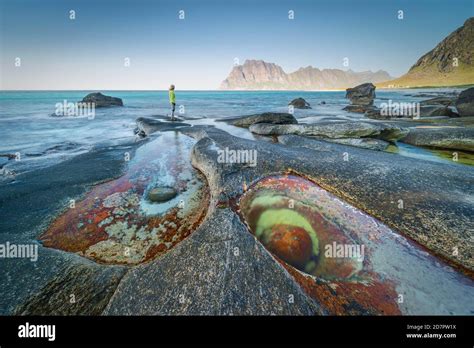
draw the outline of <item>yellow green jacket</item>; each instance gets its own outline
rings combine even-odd
[[[176,101],[175,93],[174,90],[169,90],[169,99],[170,103],[175,103]]]

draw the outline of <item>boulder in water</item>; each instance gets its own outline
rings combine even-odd
[[[117,106],[123,106],[123,102],[120,98],[103,95],[103,94],[99,92],[94,92],[96,93],[91,93],[84,97],[81,103],[94,103],[96,108],[102,107]]]
[[[303,109],[311,109],[310,105],[305,99],[301,98],[297,98],[293,100],[287,105],[290,105],[294,107],[294,108]]]

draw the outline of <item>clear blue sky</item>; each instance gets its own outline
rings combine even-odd
[[[394,76],[404,74],[415,61],[474,14],[472,0],[254,0],[12,0],[0,0],[0,45],[1,89],[166,89],[170,83],[176,84],[178,89],[216,89],[230,71],[236,57],[242,63],[247,59],[261,59],[281,65],[285,71],[290,72],[304,66],[347,69],[342,65],[344,56],[349,58],[349,68],[356,71],[384,69]],[[69,10],[76,10],[76,20],[69,20]],[[288,10],[295,11],[295,20],[288,20]],[[404,10],[404,20],[397,19],[397,10]],[[180,20],[177,14],[181,10],[185,10],[185,20]],[[16,56],[21,58],[21,67],[14,66]],[[130,67],[124,67],[125,57],[130,58]]]

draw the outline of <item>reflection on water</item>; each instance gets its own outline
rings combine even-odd
[[[427,148],[419,147],[399,142],[397,142],[396,145],[389,145],[386,151],[392,153],[396,153],[403,156],[421,159],[434,162],[443,163],[455,164],[474,165],[474,154],[457,150],[444,150]],[[455,152],[457,155],[457,161],[453,159],[455,159]]]

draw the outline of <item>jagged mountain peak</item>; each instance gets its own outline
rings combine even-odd
[[[379,82],[391,79],[390,75],[386,72],[381,70],[375,73],[368,71],[358,73],[351,70],[345,71],[338,69],[323,69],[321,70],[310,65],[299,69],[291,73],[286,73],[281,66],[261,60],[252,59],[244,60],[244,64],[235,66],[229,75],[221,84],[220,89],[251,90],[269,90],[273,89],[282,90],[305,90],[328,89],[340,89],[349,87],[366,82]]]

